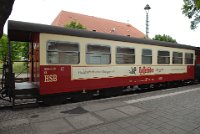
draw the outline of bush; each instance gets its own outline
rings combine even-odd
[[[13,72],[17,74],[20,73],[27,73],[28,69],[27,70],[27,65],[23,62],[15,62],[13,65]],[[4,67],[3,66],[2,62],[1,64],[0,62],[0,68]],[[0,69],[0,74],[2,74],[2,69]]]

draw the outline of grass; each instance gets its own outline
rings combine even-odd
[[[27,64],[26,66],[24,62],[15,62],[13,65],[13,72],[16,73],[27,73],[28,68],[27,70]],[[3,66],[1,62],[0,64],[0,68],[4,67]],[[2,74],[2,69],[0,69],[0,74]]]

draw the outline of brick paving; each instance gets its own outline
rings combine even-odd
[[[30,109],[12,110],[0,110],[0,133],[5,134],[68,134],[66,133],[75,134],[200,134],[200,85],[193,85],[191,86],[182,87],[166,90],[162,90],[139,94],[130,95],[108,99],[95,100],[91,101],[47,107],[42,107]],[[140,99],[140,101],[133,101],[133,103],[127,103],[128,101]],[[151,99],[143,99],[148,97]],[[160,97],[159,95],[163,96],[165,97]]]

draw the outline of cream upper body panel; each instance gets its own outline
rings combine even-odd
[[[121,47],[134,48],[135,50],[135,64],[133,65],[142,65],[141,60],[142,54],[142,50],[145,49],[151,49],[152,51],[152,64],[150,65],[158,65],[157,62],[157,55],[158,51],[169,51],[171,59],[172,59],[172,53],[175,52],[179,52],[183,53],[183,60],[184,58],[185,53],[192,53],[194,57],[193,58],[194,62],[195,60],[195,51],[190,49],[178,48],[174,48],[162,46],[153,45],[149,44],[145,44],[133,43],[116,41],[101,39],[97,39],[82,37],[70,36],[64,35],[48,34],[44,33],[40,33],[40,65],[51,65],[47,63],[47,42],[50,41],[58,41],[67,42],[78,43],[79,45],[80,56],[80,60],[79,64],[71,64],[74,66],[88,66],[88,64],[86,64],[86,48],[88,44],[92,44],[106,46],[110,46],[111,54],[111,64],[108,65],[116,65],[120,66],[124,64],[116,64],[116,51],[117,47]],[[170,60],[170,64],[167,65],[172,65],[172,60]],[[90,66],[97,66],[99,65],[91,65],[90,63]],[[101,65],[98,66],[104,66],[102,63]],[[57,64],[52,64],[55,65]],[[130,65],[132,64],[127,64]]]

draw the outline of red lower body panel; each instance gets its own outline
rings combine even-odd
[[[106,88],[116,87],[132,85],[148,84],[152,83],[156,83],[172,81],[185,80],[194,79],[194,66],[187,66],[187,71],[186,73],[174,74],[169,74],[149,75],[133,76],[113,77],[102,78],[82,79],[72,79],[72,71],[71,66],[49,66],[45,65],[47,66],[40,66],[40,94],[42,95],[49,94],[62,93],[71,92],[75,92],[85,90],[92,90]]]

